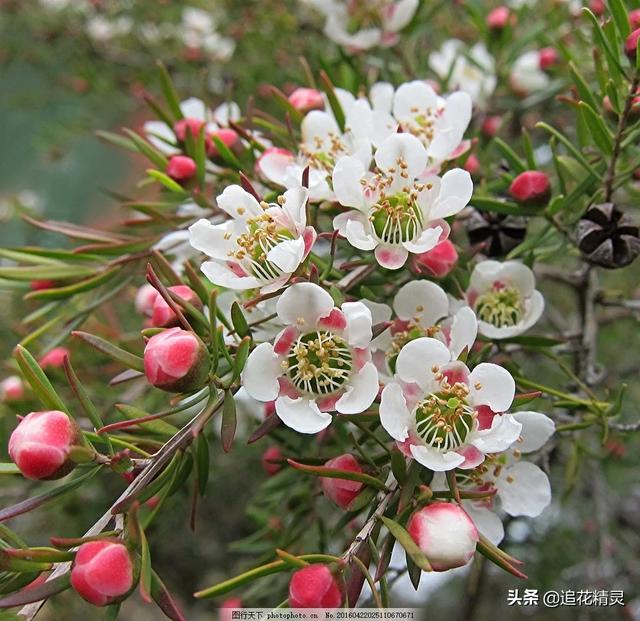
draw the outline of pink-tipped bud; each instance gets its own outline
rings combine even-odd
[[[23,398],[25,391],[24,383],[19,376],[9,376],[0,382],[0,400],[6,402],[17,401]]]
[[[517,19],[515,14],[513,14],[507,6],[502,5],[490,11],[486,19],[486,23],[489,28],[495,30],[501,30],[508,26],[515,26]]]
[[[231,621],[233,616],[232,610],[239,609],[243,608],[243,603],[241,599],[237,597],[232,597],[224,600],[220,605],[220,612],[219,617],[220,621]]]
[[[597,16],[601,16],[605,13],[606,8],[605,4],[603,0],[590,0],[589,5],[590,10]]]
[[[636,55],[636,51],[638,44],[638,40],[640,37],[640,28],[638,28],[629,35],[625,41],[624,47],[625,53],[630,60],[635,64]]]
[[[72,447],[80,442],[80,432],[74,421],[63,412],[56,410],[31,412],[22,419],[9,438],[8,451],[11,458],[26,478],[37,480],[49,480],[61,478],[74,469],[75,463],[69,459],[69,453]]]
[[[546,47],[539,50],[539,58],[538,56],[540,70],[546,70],[558,63],[559,57],[557,52],[555,48],[551,47]]]
[[[294,90],[288,97],[289,103],[300,112],[306,113],[312,110],[324,110],[324,100],[321,92],[315,89],[302,87]]]
[[[538,171],[526,171],[516,176],[509,188],[509,193],[513,199],[522,204],[530,206],[543,206],[547,204],[551,195],[551,188],[549,179],[545,173]]]
[[[82,544],[77,551],[71,571],[71,584],[74,590],[86,601],[96,606],[104,606],[123,601],[135,587],[137,580],[138,568],[126,546],[112,541],[93,541]]]
[[[56,284],[56,281],[48,279],[41,279],[39,280],[34,280],[30,282],[30,287],[32,291],[37,291],[52,288],[54,288]]]
[[[359,494],[363,486],[362,482],[336,478],[322,477],[320,479],[322,488],[324,495],[332,501],[339,507],[346,510],[350,504]],[[334,458],[324,463],[325,467],[354,472],[361,473],[362,469],[359,463],[352,455],[347,453]]]
[[[205,122],[199,119],[189,117],[187,118],[181,119],[174,124],[173,130],[176,136],[180,141],[184,142],[187,137],[188,130],[190,132],[192,137],[196,139],[205,123]]]
[[[264,471],[270,476],[272,476],[279,472],[282,468],[282,464],[283,456],[281,451],[278,447],[274,446],[266,449],[261,458],[261,464]]]
[[[341,607],[343,600],[343,593],[337,580],[326,565],[315,564],[304,567],[293,574],[289,585],[289,608],[324,608],[335,609]]]
[[[630,25],[632,30],[634,30],[640,27],[640,9],[636,9],[629,12],[628,17]]]
[[[432,249],[423,253],[415,255],[411,255],[410,263],[410,267],[413,272],[418,275],[428,274],[436,277],[441,278],[449,274],[456,264],[458,260],[458,254],[455,247],[451,241],[447,239],[439,243]]]
[[[210,133],[210,137],[215,137],[227,147],[232,149],[240,143],[240,138],[237,132],[232,129],[226,128],[220,128]],[[207,155],[214,156],[220,155],[218,149],[212,140],[212,145],[209,154]]]
[[[477,175],[481,168],[479,160],[475,154],[471,154],[464,163],[463,168],[469,172],[473,176]]]
[[[200,388],[204,383],[209,373],[210,365],[208,352],[201,340],[192,332],[176,327],[164,331],[151,337],[147,343],[144,352],[144,365],[146,377],[151,384],[158,388],[171,392],[181,392]]]
[[[56,347],[40,358],[38,362],[42,369],[53,368],[62,368],[64,365],[64,360],[70,356],[69,350],[65,347]]]
[[[167,175],[176,181],[181,182],[187,181],[195,175],[197,170],[197,166],[194,160],[187,156],[177,155],[170,158],[166,168]]]
[[[502,125],[503,120],[501,116],[497,115],[491,115],[486,117],[485,118],[481,126],[481,130],[484,135],[488,137],[493,137],[497,134],[500,129]]]
[[[464,510],[458,504],[442,502],[436,502],[416,511],[411,517],[407,525],[407,529],[411,537],[427,557],[434,571],[444,571],[466,565],[474,555],[479,537],[478,532],[473,522]]]
[[[154,300],[152,311],[151,322],[154,327],[170,327],[178,325],[179,322],[176,314],[161,295],[157,295]],[[168,287],[168,291],[175,294],[198,309],[202,309],[202,302],[195,292],[190,287],[183,285]]]
[[[137,312],[150,318],[153,312],[154,303],[158,294],[157,290],[152,285],[147,283],[139,288],[136,294],[134,303]]]

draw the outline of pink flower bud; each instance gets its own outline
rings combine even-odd
[[[547,70],[558,62],[559,58],[558,54],[555,48],[551,47],[546,47],[539,50],[539,67],[543,70]]]
[[[0,382],[0,400],[7,402],[19,400],[23,398],[25,391],[23,380],[18,376],[9,376]]]
[[[625,41],[624,48],[626,54],[629,59],[634,63],[636,58],[636,50],[640,36],[640,28],[638,28],[629,35]]]
[[[488,15],[486,19],[486,24],[490,29],[501,30],[509,25],[514,26],[517,20],[515,15],[511,13],[510,9],[505,5],[494,8]]]
[[[232,129],[226,128],[221,128],[210,133],[210,136],[218,139],[226,146],[231,149],[239,143],[239,136],[237,132]],[[211,148],[207,155],[214,156],[220,155],[218,149],[213,141],[212,142]]]
[[[634,30],[640,27],[640,9],[636,9],[629,12],[628,17],[630,25],[632,30]]]
[[[326,565],[315,564],[304,567],[293,574],[289,585],[289,608],[328,608],[332,609],[339,608],[343,601],[343,593],[337,580]]]
[[[274,463],[283,460],[283,456],[281,451],[278,447],[274,446],[267,449],[263,454],[261,460],[261,464],[263,469],[269,476],[273,476],[282,469],[282,463]]]
[[[339,507],[346,510],[350,504],[359,494],[363,486],[361,482],[335,478],[321,477],[320,479],[322,488],[324,495],[332,501]],[[325,467],[360,473],[362,472],[360,465],[353,455],[347,453],[334,458],[324,463]]]
[[[194,139],[198,137],[202,127],[205,125],[205,121],[198,119],[189,117],[187,118],[181,119],[174,124],[173,130],[176,136],[180,141],[184,142],[187,137],[187,131],[190,130],[191,135]]]
[[[161,295],[156,295],[153,304],[151,322],[154,327],[171,327],[179,324],[178,318],[172,309]],[[168,287],[168,291],[177,295],[198,309],[202,309],[202,302],[195,292],[190,287],[183,285]]]
[[[589,5],[590,10],[597,16],[602,16],[604,13],[606,8],[605,4],[603,0],[590,0]]]
[[[545,173],[532,170],[521,173],[514,179],[509,188],[509,193],[513,199],[522,204],[532,206],[543,206],[547,204],[551,195],[551,189],[549,179]]]
[[[157,290],[152,285],[147,283],[139,288],[136,294],[134,303],[135,305],[136,311],[142,315],[150,317],[152,315],[154,303],[158,294]]]
[[[289,95],[288,99],[292,106],[302,113],[306,113],[312,110],[320,110],[324,109],[324,100],[320,91],[312,88],[297,88]]]
[[[502,124],[503,120],[501,116],[497,115],[492,115],[485,117],[481,127],[481,130],[484,135],[488,137],[494,137],[498,132]]]
[[[56,347],[40,358],[38,362],[42,369],[53,368],[62,368],[64,365],[64,360],[70,356],[69,350],[65,347]]]
[[[26,478],[38,480],[48,480],[61,478],[73,470],[75,464],[68,457],[71,447],[80,441],[80,432],[74,421],[63,412],[55,410],[47,411],[33,412],[24,417],[10,436],[8,447],[8,451],[11,458]]]
[[[56,281],[48,279],[42,279],[38,280],[34,280],[30,282],[30,287],[32,291],[37,291],[51,288],[55,287]]]
[[[187,156],[178,155],[171,157],[167,165],[166,172],[168,176],[175,180],[180,182],[189,180],[196,174],[197,166],[194,160]]]
[[[164,331],[151,337],[146,345],[144,353],[144,365],[146,377],[151,384],[163,390],[171,392],[182,392],[199,388],[204,384],[209,371],[210,365],[208,352],[202,342],[194,333],[176,327]]]
[[[243,607],[243,604],[241,599],[237,597],[232,597],[224,600],[220,605],[220,613],[219,615],[220,621],[231,621],[233,615],[229,609],[239,609]]]
[[[417,255],[412,255],[410,263],[410,267],[414,273],[421,275],[427,273],[436,277],[441,278],[447,275],[455,266],[458,260],[458,254],[452,242],[447,239],[437,244],[433,249]]]
[[[481,168],[479,160],[475,154],[471,154],[464,163],[463,168],[468,171],[472,175],[477,175]]]
[[[407,529],[412,538],[427,557],[434,571],[444,571],[466,565],[474,555],[479,536],[476,527],[465,511],[458,504],[443,502],[436,502],[416,511],[411,517],[407,525]]]
[[[71,584],[74,589],[83,599],[96,606],[104,606],[122,601],[134,588],[137,581],[137,567],[125,545],[110,541],[93,541],[82,544],[78,550],[71,571]]]

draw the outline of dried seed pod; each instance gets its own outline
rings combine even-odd
[[[592,206],[587,210],[577,225],[576,236],[579,248],[587,260],[602,267],[613,269],[623,267],[631,263],[640,254],[640,238],[638,225],[632,222],[631,218],[612,203],[610,202]]]
[[[500,214],[489,212],[485,212],[473,209],[465,224],[471,245],[485,244],[483,254],[490,257],[500,257],[505,255],[522,242],[526,236],[527,221],[526,217]]]

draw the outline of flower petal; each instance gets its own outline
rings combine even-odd
[[[499,544],[504,537],[504,527],[502,521],[498,515],[489,509],[477,503],[467,500],[463,500],[462,505],[465,510],[474,523],[479,532],[486,537],[495,545]]]
[[[436,339],[425,337],[408,342],[401,350],[396,361],[396,372],[403,381],[417,384],[426,391],[431,391],[435,381],[432,367],[440,367],[449,363],[451,358],[449,350],[443,343]]]
[[[267,260],[273,263],[284,272],[290,274],[294,272],[303,260],[305,252],[305,244],[303,238],[286,240],[279,243],[270,250],[267,255]]]
[[[377,243],[373,236],[368,232],[362,218],[353,217],[346,220],[345,235],[350,244],[361,250],[371,250],[377,247]],[[348,213],[356,216],[362,212],[353,211]]]
[[[371,312],[366,305],[359,301],[357,302],[347,302],[343,303],[341,308],[346,319],[346,339],[350,346],[357,347],[365,347],[370,343],[372,336],[372,317]]]
[[[474,312],[468,306],[464,306],[454,315],[451,327],[450,334],[449,348],[451,352],[452,359],[457,359],[465,348],[470,351],[476,339],[478,330],[478,323]]]
[[[314,401],[300,397],[293,399],[287,396],[282,396],[277,399],[275,403],[276,413],[283,423],[289,427],[300,433],[311,434],[317,433],[331,424],[332,418],[330,414],[320,411],[317,405]]]
[[[192,247],[201,252],[213,258],[225,261],[229,258],[229,252],[233,250],[234,246],[234,240],[229,234],[233,232],[233,223],[230,221],[220,224],[212,224],[208,219],[200,219],[188,228],[189,242]]]
[[[475,405],[487,405],[495,412],[504,412],[508,410],[512,403],[515,395],[515,383],[510,373],[505,369],[492,363],[481,363],[474,368],[469,377],[470,393],[472,400]]]
[[[284,201],[282,207],[283,211],[287,214],[293,225],[295,225],[296,230],[306,227],[306,206],[309,196],[309,190],[303,187],[296,187],[288,190],[283,195]]]
[[[397,441],[404,442],[409,436],[409,427],[413,424],[414,420],[407,406],[403,391],[400,385],[394,382],[390,382],[382,391],[379,410],[380,422],[389,435]]]
[[[246,290],[262,286],[264,283],[253,276],[238,276],[227,264],[217,261],[206,261],[201,266],[201,270],[205,275],[213,284],[235,290]]]
[[[280,297],[276,305],[276,312],[283,323],[297,326],[302,332],[314,329],[319,319],[329,314],[334,307],[334,301],[330,294],[318,285],[308,282],[292,284]]]
[[[410,445],[410,451],[414,458],[422,465],[436,472],[439,472],[452,470],[461,465],[465,460],[464,456],[452,451],[442,453],[428,446],[416,445]]]
[[[406,248],[400,246],[396,246],[379,244],[375,248],[375,256],[379,264],[384,268],[394,270],[403,267],[408,257],[408,252]]]
[[[373,363],[367,362],[352,379],[346,391],[336,403],[336,410],[341,413],[346,414],[357,414],[366,410],[374,401],[378,393],[379,386],[377,369]]]
[[[443,232],[443,228],[439,226],[430,227],[432,226],[426,228],[416,240],[412,242],[403,242],[402,246],[410,252],[416,254],[420,254],[428,251],[434,248],[441,240]]]
[[[285,149],[273,147],[265,150],[256,163],[256,167],[261,174],[269,180],[279,185],[284,186],[287,178],[287,169],[294,164],[295,160],[293,153]]]
[[[403,285],[398,291],[393,302],[393,308],[397,316],[403,320],[410,320],[417,319],[421,326],[428,327],[435,325],[437,321],[447,315],[449,308],[449,301],[447,295],[441,287],[434,283],[424,280],[416,280]]]
[[[439,195],[434,202],[430,214],[430,219],[445,218],[456,214],[464,208],[469,202],[473,193],[473,183],[470,174],[465,170],[457,168],[449,171],[442,177]]]
[[[250,396],[260,401],[271,401],[277,398],[280,390],[278,379],[282,373],[281,361],[280,357],[275,354],[273,347],[270,343],[262,343],[255,348],[248,358],[242,374],[242,383],[245,389]]]
[[[551,500],[551,489],[547,475],[537,466],[529,462],[524,461],[515,464],[505,470],[504,476],[498,478],[495,482],[502,507],[509,515],[516,516],[523,515],[531,517],[536,517],[548,506]]]
[[[532,411],[520,411],[513,414],[514,419],[522,424],[521,436],[522,440],[517,447],[522,453],[526,453],[538,450],[545,444],[555,431],[555,425],[554,421],[544,414]]]
[[[346,207],[353,207],[358,209],[362,209],[366,207],[362,186],[360,182],[365,173],[365,167],[361,160],[355,157],[350,156],[346,156],[339,159],[334,168],[332,176],[333,187],[337,201],[342,205]]]
[[[397,169],[399,161],[403,161],[407,166],[406,171],[410,179],[415,178],[425,169],[428,160],[428,156],[426,151],[419,139],[410,134],[403,133],[401,134],[394,134],[385,139],[376,152],[375,157],[375,162],[379,169],[386,172],[391,168]]]
[[[490,429],[475,431],[470,434],[469,442],[485,454],[504,451],[512,445],[520,436],[522,425],[514,419],[512,415],[508,414],[494,416]]]
[[[262,215],[263,211],[257,200],[239,185],[230,185],[216,198],[217,206],[223,210],[235,219],[243,221],[251,217]]]

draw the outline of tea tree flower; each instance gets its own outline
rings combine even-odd
[[[531,269],[517,261],[500,262],[491,260],[480,262],[473,270],[467,292],[467,301],[474,310],[478,318],[479,332],[488,338],[495,339],[509,338],[524,333],[538,321],[544,309],[544,299],[541,293],[535,289],[535,277]]]
[[[396,379],[385,387],[382,393],[380,415],[382,425],[397,442],[403,452],[431,470],[444,471],[456,468],[472,468],[483,462],[486,454],[503,451],[519,438],[521,426],[509,413],[494,416],[489,429],[480,429],[478,408],[485,405],[493,412],[506,412],[511,405],[515,394],[515,383],[509,372],[495,364],[481,362],[471,372],[465,364],[454,359],[450,350],[441,341],[424,336],[405,345],[398,356],[396,364]]]
[[[242,382],[249,395],[260,401],[275,401],[276,413],[286,425],[301,433],[317,433],[328,426],[332,419],[329,411],[352,414],[366,410],[374,400],[378,391],[378,374],[370,358],[369,346],[372,336],[372,322],[370,310],[360,302],[347,302],[336,308],[330,294],[314,283],[299,283],[291,286],[280,296],[276,308],[279,319],[287,326],[276,338],[274,343],[263,343],[257,346],[249,356],[243,374]]]
[[[232,218],[220,224],[214,224],[203,218],[189,228],[191,245],[212,258],[201,265],[202,271],[214,284],[238,290],[260,288],[263,293],[277,291],[286,283],[309,253],[316,239],[315,230],[306,224],[306,206],[309,191],[301,187],[289,190],[274,203],[258,202],[255,197],[236,184],[226,188],[217,199],[217,205]]]
[[[294,609],[299,608],[317,608],[333,609],[341,607],[344,596],[340,585],[328,566],[319,564],[305,566],[293,574],[289,586],[289,607]]]
[[[419,4],[418,0],[312,0],[310,3],[324,13],[326,20],[324,31],[327,37],[340,45],[356,52],[369,49],[376,46],[388,47],[396,44],[399,32],[410,22],[417,9]]]
[[[531,411],[520,411],[513,414],[514,419],[522,425],[519,439],[508,449],[501,454],[488,455],[484,462],[472,470],[458,471],[456,475],[458,487],[462,490],[468,490],[490,492],[495,490],[495,495],[479,500],[463,500],[462,505],[482,533],[496,544],[502,540],[504,533],[502,522],[497,513],[500,509],[512,517],[522,516],[537,517],[551,502],[551,489],[548,477],[540,467],[522,457],[542,448],[554,432],[555,424],[550,418],[543,414]],[[442,474],[436,473],[431,484],[433,490],[447,489],[447,482]],[[483,412],[480,417],[481,423],[485,427],[491,424],[494,413]]]
[[[418,138],[409,134],[394,134],[384,141],[375,153],[376,173],[369,173],[358,159],[351,157],[341,158],[333,172],[333,184],[336,196],[342,206],[355,208],[334,218],[334,227],[356,248],[367,251],[374,250],[378,264],[389,269],[399,269],[404,265],[410,253],[421,254],[431,249],[448,236],[449,228],[444,219],[459,212],[470,200],[473,190],[470,174],[462,169],[449,170],[442,178],[435,176],[418,179],[428,163],[428,153]]]
[[[302,139],[297,153],[276,147],[267,148],[256,164],[258,172],[267,180],[281,187],[292,188],[300,186],[304,169],[309,166],[309,196],[312,201],[334,200],[334,193],[329,183],[336,163],[343,156],[352,156],[361,161],[364,167],[368,168],[371,158],[372,111],[366,101],[356,101],[350,93],[336,89],[336,93],[345,114],[345,129],[341,131],[334,116],[330,111],[312,110],[303,119],[300,127]]]
[[[387,137],[401,130],[417,137],[425,147],[429,158],[427,166],[435,172],[439,171],[441,163],[458,155],[462,146],[463,136],[471,119],[472,103],[470,96],[465,91],[457,91],[445,97],[439,97],[430,85],[420,79],[402,84],[396,91],[389,83],[377,83],[372,87],[370,96],[373,109],[373,142],[378,145]]]
[[[477,43],[466,51],[464,44],[459,39],[450,39],[445,42],[438,51],[432,52],[429,58],[429,64],[432,70],[443,80],[447,80],[447,88],[452,89],[459,89],[468,93],[477,108],[484,109],[497,84],[497,80],[494,60],[482,43]]]

